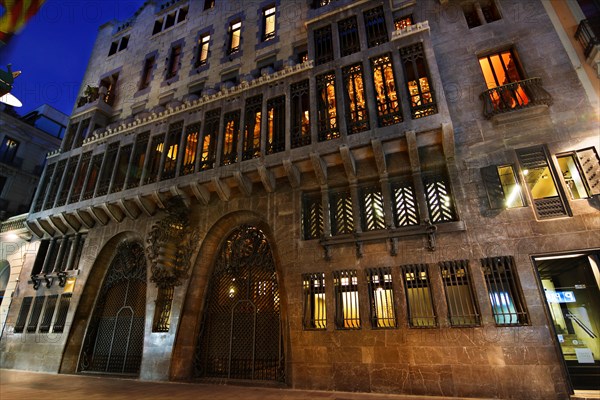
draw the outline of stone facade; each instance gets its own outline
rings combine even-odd
[[[37,192],[27,224],[38,239],[50,243],[48,253],[64,261],[52,270],[32,257],[24,260],[19,297],[14,298],[6,326],[16,326],[26,296],[72,295],[61,333],[7,329],[2,337],[2,367],[72,374],[82,370],[82,355],[91,320],[122,241],[146,245],[151,229],[166,218],[167,202],[176,197],[183,202],[190,230],[197,238],[184,279],[173,287],[168,330],[160,332],[155,325],[160,292],[151,265],[165,263],[149,256],[145,300],[144,335],[139,378],[154,380],[186,380],[198,377],[196,363],[209,290],[223,242],[241,226],[259,227],[270,245],[277,277],[284,383],[292,388],[495,398],[567,399],[571,390],[548,315],[544,294],[532,257],[538,254],[597,251],[600,235],[598,196],[571,200],[562,176],[554,176],[563,214],[556,219],[543,214],[523,184],[524,207],[491,210],[480,168],[518,163],[516,150],[546,144],[550,170],[557,167],[556,153],[592,148],[598,153],[598,112],[589,101],[541,2],[494,0],[499,18],[471,29],[467,25],[463,3],[454,1],[336,1],[314,8],[307,1],[227,2],[191,1],[147,2],[130,21],[102,25],[82,86],[82,99],[76,106],[61,150],[49,155],[45,178]],[[542,78],[530,88],[531,104],[483,116],[486,86],[477,57],[512,48],[527,78]],[[514,259],[515,289],[524,298],[524,319],[506,325],[493,312],[482,259]],[[478,322],[458,327],[451,321],[442,261],[467,260]],[[433,322],[425,329],[416,328],[410,279],[401,266],[426,264]],[[384,278],[392,283],[394,323],[386,330],[373,317],[375,305],[365,274],[372,268],[389,268]],[[401,114],[389,117],[377,103],[383,89],[374,86],[374,60],[389,53]],[[197,138],[206,137],[210,112],[220,108],[216,148],[206,148],[209,162],[205,164],[202,139],[190,174],[184,167],[185,139],[201,123]],[[260,156],[245,158],[243,139],[250,113],[246,100],[262,94]],[[324,329],[307,329],[307,300],[315,300],[305,274],[324,274]],[[297,140],[292,85],[309,80],[309,138]],[[353,221],[351,232],[343,232],[332,198],[347,190],[350,199],[344,215]],[[341,25],[355,17],[359,50],[346,55]],[[398,211],[397,184],[409,184],[415,204],[406,215]],[[332,97],[322,90],[322,78],[333,72],[337,126],[330,125]],[[264,10],[276,5],[275,37],[264,41]],[[228,31],[242,21],[240,49],[229,54]],[[143,173],[134,172],[136,147],[147,131]],[[344,282],[336,273],[356,270],[356,291],[342,294]],[[227,121],[240,109],[238,139],[225,138]],[[201,64],[199,38],[210,32],[207,64]],[[323,61],[328,52],[321,36],[331,26],[332,60]],[[421,104],[406,90],[417,73]],[[394,20],[412,13],[413,25],[395,30]],[[310,222],[308,203],[320,209],[321,223]],[[285,94],[283,118],[270,100]],[[352,330],[339,321],[351,314],[358,318]],[[284,124],[285,140],[277,144],[277,122]],[[168,151],[179,148],[177,162],[171,167]],[[349,78],[356,64],[363,78]],[[399,218],[408,216],[419,223],[403,224]],[[358,302],[349,312],[344,299]],[[366,102],[352,100],[360,90]],[[148,86],[144,84],[145,71],[152,77]],[[162,255],[174,244],[163,243]],[[384,39],[376,37],[385,25]],[[431,194],[435,187],[446,194]]]

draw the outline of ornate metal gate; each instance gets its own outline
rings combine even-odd
[[[244,225],[235,230],[222,245],[218,254],[209,286],[203,321],[195,357],[195,377],[218,377],[236,379],[271,380],[284,381],[284,362],[280,314],[280,300],[274,263],[271,249],[264,233],[256,227]]]
[[[134,242],[123,242],[118,246],[117,253],[110,266],[99,294],[82,349],[79,364],[79,372],[88,372],[116,374],[139,374],[143,348],[146,299],[146,262],[144,250],[141,244]]]

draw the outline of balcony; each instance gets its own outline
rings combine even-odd
[[[112,110],[115,100],[115,95],[114,91],[109,90],[105,87],[100,87],[100,89],[88,86],[83,96],[80,97],[77,102],[77,107],[73,115],[75,116],[92,109],[98,109],[106,115],[111,115],[113,110]]]
[[[497,115],[511,112],[528,108],[533,108],[536,106],[542,106],[546,108],[552,104],[552,96],[542,87],[541,78],[531,78],[524,80],[515,82],[493,88],[485,91],[480,96],[483,102],[483,114],[488,120]]]
[[[575,34],[575,38],[581,45],[588,64],[595,68],[600,78],[600,17],[593,17],[595,18],[586,19],[581,21]]]

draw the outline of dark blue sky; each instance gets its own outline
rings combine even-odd
[[[80,84],[87,65],[99,26],[113,19],[124,20],[130,17],[143,4],[145,0],[47,0],[40,11],[29,22],[22,31],[11,40],[8,45],[0,49],[0,67],[6,70],[6,64],[13,63],[13,70],[22,70],[22,74],[16,81],[12,93],[23,102],[23,107],[17,110],[21,116],[45,103],[49,104],[67,114],[71,113]]]

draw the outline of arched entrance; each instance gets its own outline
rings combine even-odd
[[[280,312],[280,298],[275,267],[271,248],[264,232],[255,226],[243,225],[233,231],[221,245],[215,261],[214,268],[210,279],[204,315],[195,356],[195,377],[217,377],[235,379],[268,380],[284,381],[284,358]]]
[[[119,243],[116,254],[111,263],[101,288],[82,348],[78,368],[79,372],[105,373],[121,375],[135,375],[139,374],[143,349],[146,299],[146,262],[144,250],[140,243],[129,241]]]

